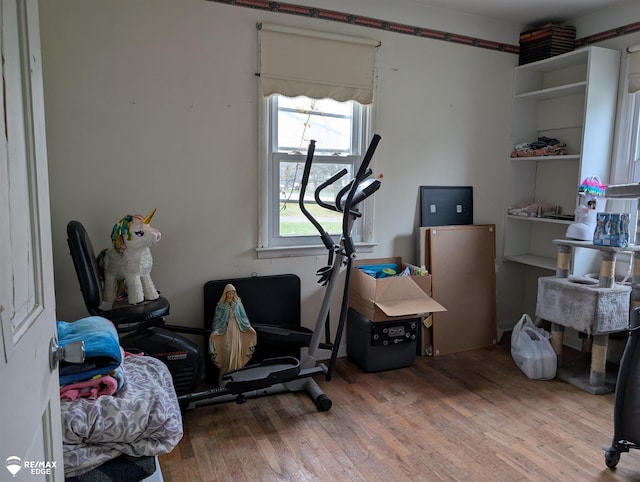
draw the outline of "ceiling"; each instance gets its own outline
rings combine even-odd
[[[534,26],[549,22],[560,23],[598,11],[626,1],[628,0],[413,0],[415,3],[468,13],[515,23]]]

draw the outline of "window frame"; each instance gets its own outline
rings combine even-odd
[[[628,93],[628,86],[629,60],[627,51],[626,59],[623,56],[623,64],[627,67],[622,69],[616,123],[616,129],[612,157],[612,162],[608,185],[640,183],[640,92]],[[640,200],[624,199],[607,199],[606,206],[606,212],[630,212],[630,226],[637,225],[640,204]],[[639,242],[637,233],[633,230],[633,237],[629,241],[636,244]]]
[[[325,254],[326,250],[319,235],[279,237],[279,216],[280,200],[279,165],[283,160],[304,162],[307,154],[306,148],[301,153],[276,152],[274,148],[277,144],[277,96],[260,97],[259,108],[259,202],[258,241],[256,250],[259,258],[268,258]],[[314,158],[315,162],[346,163],[353,162],[353,168],[355,173],[368,146],[368,140],[372,135],[373,104],[371,105],[362,105],[352,125],[352,139],[357,151],[350,155],[333,156],[324,154],[320,146],[316,147]],[[356,246],[360,252],[372,252],[375,245],[373,241],[373,199],[368,199],[361,208],[362,216],[354,225],[353,236]],[[337,244],[340,240],[337,234],[334,238]]]
[[[629,114],[629,137],[628,144],[629,148],[627,156],[628,162],[628,183],[640,183],[640,93],[633,94],[628,94]]]

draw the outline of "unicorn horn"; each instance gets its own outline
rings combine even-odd
[[[143,223],[146,224],[150,224],[150,222],[155,213],[157,208],[155,208],[143,219]]]

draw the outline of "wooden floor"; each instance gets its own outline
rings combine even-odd
[[[412,367],[375,373],[365,373],[347,358],[339,360],[331,382],[319,377],[318,382],[334,404],[329,412],[319,413],[305,392],[283,394],[250,400],[241,405],[231,403],[199,407],[184,414],[185,435],[177,448],[159,459],[166,482],[222,481],[446,481],[640,481],[640,450],[622,454],[617,469],[612,471],[605,466],[603,447],[610,446],[613,435],[613,394],[591,395],[561,381],[533,381],[526,378],[512,362],[508,347],[498,345],[492,348],[435,358],[418,356]]]

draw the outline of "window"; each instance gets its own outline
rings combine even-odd
[[[626,62],[626,79],[624,92],[621,92],[616,132],[616,140],[614,149],[611,184],[620,184],[636,182],[640,182],[640,92],[640,50],[636,46],[627,49]]]
[[[327,253],[318,232],[299,208],[300,185],[310,140],[316,141],[312,168],[305,196],[305,207],[338,242],[342,229],[342,213],[323,208],[315,199],[316,187],[344,168],[348,174],[319,192],[320,200],[332,205],[337,194],[353,177],[372,137],[371,125],[377,41],[283,26],[257,24],[259,33],[261,113],[259,117],[260,153],[260,203],[258,257],[270,257]],[[360,207],[362,215],[354,225],[351,235],[362,252],[364,242],[372,246],[371,200]]]
[[[630,124],[631,134],[629,155],[630,169],[630,177],[629,182],[637,183],[640,182],[640,97],[639,99],[640,94],[636,93],[629,96],[629,100],[631,115]]]
[[[318,205],[314,196],[316,187],[342,169],[347,169],[347,174],[319,193],[321,200],[331,204],[340,190],[351,180],[367,147],[366,140],[370,137],[368,118],[370,108],[353,101],[340,102],[330,99],[314,99],[302,96],[291,98],[280,95],[274,95],[265,100],[268,124],[265,134],[267,140],[266,159],[266,174],[272,185],[268,186],[266,198],[268,224],[265,228],[269,234],[261,246],[278,247],[321,245],[317,230],[302,213],[299,207],[300,185],[310,139],[316,141],[313,163],[305,196],[305,206],[320,222],[325,230],[338,241],[342,226],[342,214],[325,209]],[[362,221],[366,214],[355,225],[352,234],[354,241],[362,241]]]
[[[619,93],[619,97],[615,136],[612,159],[612,166],[609,184],[623,184],[640,182],[640,50],[631,46],[622,58],[625,77],[622,82],[623,90]]]
[[[625,93],[621,106],[621,114],[619,120],[617,147],[614,151],[614,162],[610,184],[623,184],[640,183],[640,93]],[[607,199],[607,211],[614,212],[629,212],[631,216],[630,226],[638,225],[638,215],[640,206],[636,200],[622,199]],[[630,242],[637,244],[639,240],[640,231],[636,229],[635,237],[631,235]]]
[[[609,184],[623,184],[640,183],[640,50],[636,47],[627,48],[625,89],[620,95],[612,168]],[[638,203],[635,199],[611,199],[607,199],[606,210],[610,212],[629,212],[631,216],[631,226],[637,225]],[[630,241],[637,244],[639,239],[640,231]]]

